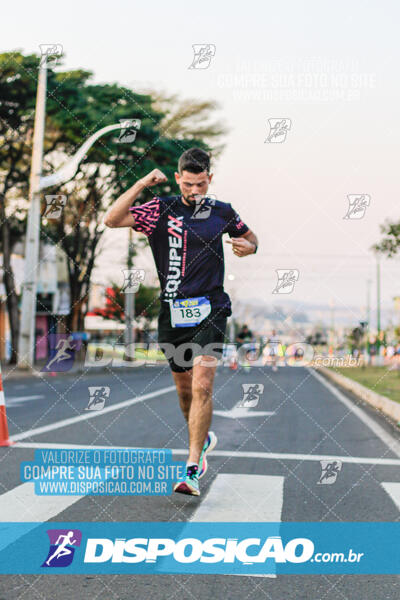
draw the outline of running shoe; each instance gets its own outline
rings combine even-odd
[[[198,477],[198,469],[197,465],[192,465],[187,467],[187,470],[185,480],[177,483],[174,487],[174,492],[183,493],[183,494],[199,496],[200,495]]]
[[[206,454],[214,449],[217,443],[217,437],[214,432],[210,431],[208,434],[200,456],[199,463],[199,472],[198,479],[202,478],[205,474],[207,470],[208,466],[207,461]]]

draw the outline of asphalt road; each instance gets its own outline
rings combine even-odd
[[[174,495],[165,497],[85,497],[72,503],[59,514],[49,516],[48,521],[184,521],[195,518],[198,510],[218,511],[210,501],[218,490],[217,479],[234,488],[246,475],[265,476],[265,496],[238,507],[237,520],[260,520],[257,515],[279,514],[282,521],[398,521],[400,508],[381,483],[400,482],[399,463],[383,464],[381,459],[399,459],[399,432],[379,414],[347,394],[339,393],[318,374],[301,367],[284,367],[273,373],[270,368],[252,368],[250,372],[219,367],[215,384],[213,429],[218,437],[218,446],[209,461],[209,472],[201,481],[201,498]],[[187,443],[186,426],[178,407],[176,392],[167,390],[174,383],[167,367],[138,367],[131,370],[78,374],[4,381],[10,435],[19,441],[14,447],[0,449],[0,494],[6,494],[20,485],[19,466],[21,460],[33,460],[35,444],[172,448],[179,460],[184,460]],[[143,599],[184,600],[203,599],[344,600],[393,600],[400,597],[400,577],[396,575],[326,575],[278,576],[274,578],[226,575],[106,575],[102,576],[60,575],[15,575],[0,577],[0,600],[22,599]],[[264,384],[258,405],[240,414],[231,410],[243,397],[242,384]],[[333,485],[318,484],[321,474],[320,458],[333,455],[342,461],[342,468]],[[110,395],[103,410],[88,419],[89,386],[109,386]],[[281,500],[267,488],[268,481],[281,486]],[[105,412],[111,407],[139,396],[145,398]],[[74,421],[55,427],[67,418]],[[209,520],[219,520],[217,511]]]

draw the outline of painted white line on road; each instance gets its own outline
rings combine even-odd
[[[230,410],[223,411],[221,410],[214,410],[213,414],[220,416],[234,419],[238,419],[252,417],[270,416],[275,414],[275,412],[269,411],[250,411],[246,408],[237,408],[235,407]]]
[[[23,532],[32,531],[36,527],[35,523],[46,522],[57,515],[85,496],[54,496],[36,495],[34,489],[34,483],[30,482],[26,482],[1,495],[0,496],[0,523],[17,522],[32,523],[32,526]],[[3,532],[0,541],[0,551],[21,536],[17,532],[14,538],[10,538],[10,533],[4,532],[4,526],[0,526]]]
[[[236,474],[218,474],[212,483],[209,492],[194,513],[190,522],[280,522],[282,515],[284,477],[275,476]],[[275,573],[253,575],[239,574],[243,576],[277,578]]]
[[[19,403],[31,400],[36,399],[44,398],[46,396],[42,395],[29,395],[27,396],[11,397],[7,396],[6,399],[6,406],[11,405],[14,403]]]
[[[281,521],[281,517],[283,501],[283,491],[284,477],[276,476],[237,474],[229,474],[223,473],[217,475],[211,485],[209,492],[194,513],[190,521],[197,522],[277,522]]]
[[[133,398],[114,404],[99,411],[88,411],[81,415],[55,422],[51,424],[33,429],[11,436],[11,441],[17,441],[21,440],[50,431],[65,427],[82,421],[101,416],[114,411],[120,410],[124,408],[144,401],[170,392],[176,390],[175,386],[169,386],[147,394]]]
[[[47,521],[61,512],[77,501],[85,496],[59,496],[35,495],[34,482],[26,482],[1,495],[0,496],[0,522],[40,522]]]
[[[381,484],[382,486],[392,499],[393,501],[396,505],[399,510],[400,510],[400,483],[398,482],[382,482]]]
[[[400,459],[391,458],[358,457],[335,455],[301,454],[287,453],[275,453],[244,451],[227,450],[213,450],[211,455],[216,456],[236,458],[251,458],[273,460],[291,460],[302,461],[339,460],[344,463],[363,464],[373,464],[387,466],[400,466]],[[6,450],[10,451],[14,448],[23,448],[76,449],[114,449],[118,450],[125,449],[146,449],[145,447],[133,446],[115,446],[93,445],[85,445],[64,443],[26,442],[17,442]],[[188,455],[188,449],[171,449],[174,455]]]
[[[357,406],[329,382],[326,378],[322,376],[313,369],[307,368],[308,371],[321,383],[341,402],[350,410],[379,438],[388,446],[393,453],[400,457],[400,443],[388,432],[371,417],[361,408]]]

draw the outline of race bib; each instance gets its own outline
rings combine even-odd
[[[170,305],[171,323],[172,327],[191,327],[199,324],[211,313],[211,305],[209,300],[205,297],[199,297],[195,298],[169,300]]]

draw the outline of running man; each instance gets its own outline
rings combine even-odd
[[[46,562],[47,565],[50,566],[50,562],[55,558],[60,558],[66,555],[71,554],[71,550],[66,546],[70,545],[74,545],[77,541],[73,539],[73,531],[69,531],[68,534],[64,535],[61,534],[58,538],[56,542],[57,547],[55,551],[52,555]]]
[[[256,253],[258,241],[255,235],[241,220],[230,204],[208,199],[206,195],[211,179],[209,153],[197,148],[191,148],[183,153],[179,160],[175,179],[182,195],[170,197],[158,197],[138,207],[131,206],[143,190],[168,180],[157,168],[137,182],[116,200],[103,221],[107,227],[131,227],[147,236],[154,258],[161,286],[161,308],[158,320],[158,341],[169,362],[183,415],[187,422],[189,435],[189,452],[185,480],[176,484],[174,492],[200,496],[198,480],[207,472],[206,454],[216,446],[217,436],[209,430],[212,418],[212,393],[216,366],[222,352],[227,319],[232,313],[230,299],[223,288],[224,272],[223,234],[228,232],[234,256],[243,257]],[[210,203],[211,210],[208,219],[192,219],[199,198]]]
[[[50,366],[55,362],[57,363],[64,360],[71,360],[71,355],[67,352],[75,350],[75,343],[73,340],[73,336],[71,335],[67,338],[60,338],[56,346],[57,353],[55,355],[46,366],[46,369],[49,370]]]

